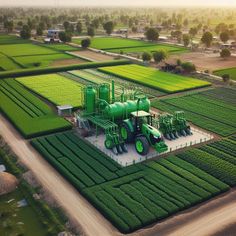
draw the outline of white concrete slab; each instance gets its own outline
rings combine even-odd
[[[164,154],[173,152],[173,151],[197,144],[206,142],[214,138],[213,135],[210,134],[206,132],[195,128],[191,128],[192,134],[192,135],[184,137],[179,137],[178,139],[170,141],[165,139],[165,141],[168,146],[168,151],[159,155],[154,149],[150,147],[150,150],[148,154],[149,155],[143,156],[140,155],[136,152],[134,144],[129,144],[127,145],[128,153],[118,154],[120,155],[115,155],[112,151],[105,148],[104,143],[105,139],[105,135],[101,133],[98,137],[94,136],[88,137],[86,139],[110,157],[121,165],[123,166],[127,166],[144,161],[151,158],[158,156],[162,156]]]

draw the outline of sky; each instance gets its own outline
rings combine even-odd
[[[70,6],[135,6],[165,6],[169,7],[180,6],[217,6],[236,7],[236,0],[163,0],[128,0],[130,1],[124,0],[120,0],[116,1],[110,0],[32,0],[0,0],[0,6],[33,6]]]

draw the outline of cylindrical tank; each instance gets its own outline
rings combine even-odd
[[[110,89],[109,84],[101,84],[99,87],[99,99],[105,100],[107,103],[110,103]]]
[[[96,95],[97,91],[96,90],[93,86],[90,85],[85,88],[84,96],[85,100],[85,109],[87,113],[91,113],[95,112],[96,108]]]
[[[147,112],[149,112],[150,106],[150,100],[147,98],[143,98],[139,100],[139,103],[138,100],[131,101],[133,100],[129,100],[126,102],[120,103],[122,102],[116,102],[112,104],[106,106],[104,110],[104,115],[105,113],[106,118],[113,119],[124,119],[129,117],[130,113],[139,110],[143,110]]]

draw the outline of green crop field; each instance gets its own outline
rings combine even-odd
[[[214,71],[214,74],[220,76],[225,75],[223,74],[228,74],[230,77],[230,79],[235,80],[236,80],[236,67],[232,68],[230,68],[219,70]]]
[[[220,135],[225,136],[232,134],[236,131],[236,122],[235,124],[236,116],[236,109],[235,105],[236,97],[236,90],[223,88],[216,89],[210,90],[196,94],[192,94],[170,98],[153,101],[151,105],[163,111],[172,112],[177,110],[181,110],[185,111],[186,117],[188,120],[201,127],[208,130],[216,133]]]
[[[167,217],[177,212],[195,205],[227,190],[232,186],[236,186],[236,158],[234,154],[236,150],[236,142],[230,139],[226,139],[204,146],[199,149],[193,149],[167,158],[122,168],[110,158],[90,144],[80,138],[72,132],[66,132],[35,139],[31,142],[34,147],[97,208],[108,219],[122,232],[131,232]],[[230,149],[226,148],[230,145]]]
[[[157,45],[142,47],[136,47],[124,48],[112,49],[108,50],[109,52],[120,53],[122,51],[124,53],[133,53],[140,54],[144,52],[149,52],[151,53],[160,50],[160,49],[165,50],[169,53],[171,54],[175,53],[181,53],[188,52],[188,49],[187,49],[183,47],[178,46],[174,46],[163,44],[157,44]]]
[[[163,49],[169,52],[170,53],[180,53],[189,51],[187,49],[183,47],[175,46],[164,44],[160,44],[142,41],[143,40],[127,39],[123,38],[105,37],[98,37],[92,39],[90,47],[98,49],[105,50],[111,52],[120,53],[121,50],[125,53],[141,53],[146,51],[151,52],[161,49]],[[73,39],[73,42],[79,44],[81,43],[81,39]]]
[[[31,90],[35,92],[45,98],[51,102],[56,105],[70,105],[74,107],[81,107],[83,103],[82,100],[82,89],[83,85],[57,74],[45,74],[47,75],[30,76],[17,78],[16,80]]]
[[[201,87],[209,86],[211,83],[204,81],[200,80],[189,77],[182,76],[170,73],[160,71],[155,69],[137,65],[124,65],[122,66],[117,66],[105,67],[99,68],[100,71],[108,73],[112,75],[118,76],[122,78],[136,82],[140,84],[148,86],[168,93],[172,93],[182,91],[188,90]]]
[[[91,44],[90,47],[98,49],[104,49],[106,50],[111,49],[135,47],[151,46],[155,44],[139,40],[128,39],[109,37],[96,37],[91,40]],[[73,39],[73,42],[79,44],[80,44],[82,39]]]
[[[10,58],[0,53],[0,71],[4,71],[17,69],[22,68],[17,64]]]
[[[58,53],[57,51],[47,48],[32,44],[8,44],[4,45],[0,45],[0,52],[9,56],[13,57],[17,56],[34,55],[53,54]]]
[[[63,119],[55,115],[51,109],[44,103],[40,99],[36,97],[28,91],[21,85],[16,81],[12,79],[6,79],[4,80],[0,80],[0,109],[9,119],[22,134],[27,138],[33,137],[53,132],[64,130],[71,128],[70,123]]]
[[[27,56],[22,56],[14,57],[14,61],[15,61],[23,67],[25,68],[40,67],[45,67],[50,66],[50,64],[54,61],[67,59],[71,59],[76,58],[68,54],[60,53],[56,53],[58,54],[39,55]]]
[[[24,43],[28,43],[29,41],[30,40],[25,40],[20,38],[16,36],[10,35],[0,35],[0,45],[5,44],[13,44]]]
[[[69,45],[61,43],[57,43],[59,44],[43,44],[42,46],[49,48],[50,48],[60,51],[76,51],[74,50],[78,51],[81,49],[79,48],[73,47]]]

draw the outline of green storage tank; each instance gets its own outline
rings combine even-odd
[[[110,103],[110,88],[109,84],[101,84],[99,87],[99,99],[105,100],[107,103]]]
[[[92,86],[90,85],[86,87],[84,92],[85,104],[85,109],[87,113],[94,113],[96,110],[96,96],[97,92],[95,88]]]
[[[113,120],[120,119],[125,119],[129,117],[130,113],[139,110],[143,110],[147,112],[149,112],[150,106],[150,100],[147,98],[143,98],[139,100],[139,104],[138,105],[138,100],[129,100],[126,102],[116,102],[105,107],[104,112],[105,117]]]

